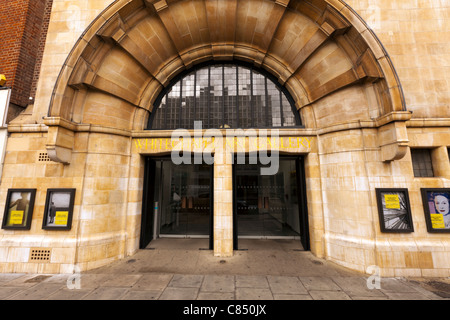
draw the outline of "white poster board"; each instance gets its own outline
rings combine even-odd
[[[7,124],[6,124],[9,105],[10,101],[11,89],[7,88],[0,88],[0,162],[1,160],[0,169],[0,181],[3,168],[5,154],[8,134],[7,129]]]
[[[9,106],[11,91],[11,89],[7,88],[0,88],[0,126],[2,127],[6,127],[6,123]]]

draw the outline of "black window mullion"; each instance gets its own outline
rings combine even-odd
[[[193,126],[196,119],[197,99],[196,92],[197,94],[197,86],[196,88],[197,82],[197,71],[195,71],[194,74],[194,103],[193,108],[194,108],[193,112],[192,127],[191,127],[192,129],[195,127]]]
[[[209,65],[208,67],[208,87],[206,95],[207,105],[207,112],[208,116],[207,123],[207,127],[205,128],[210,128],[210,124],[211,112],[212,108],[211,107],[211,69]]]
[[[265,100],[266,104],[265,109],[265,126],[268,127],[269,127],[269,99],[267,83],[267,77],[264,78],[265,86]]]
[[[238,72],[239,68],[240,67],[236,66],[236,115],[237,127],[238,129],[240,124],[239,119],[240,121],[239,112],[239,70]]]
[[[251,127],[253,128],[255,127],[254,120],[254,107],[253,90],[253,69],[250,69],[250,109]]]
[[[282,93],[280,89],[279,91],[279,96],[280,102],[279,100],[280,104],[279,102],[280,107],[280,111],[281,127],[285,126],[284,125],[284,121],[283,108],[282,100],[283,101],[282,97]]]
[[[163,114],[164,112],[163,120],[164,118],[164,125],[167,126],[167,118],[168,108],[169,110],[168,105],[168,92],[165,97],[162,99],[165,99],[165,104]]]
[[[182,109],[183,91],[183,86],[184,78],[180,80],[180,96],[179,107],[178,105],[179,111],[178,128],[181,128],[182,122]]]
[[[222,127],[225,128],[225,65],[222,65]]]

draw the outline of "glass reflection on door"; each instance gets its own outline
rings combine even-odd
[[[210,233],[211,201],[211,166],[207,165],[176,165],[169,161],[162,161],[162,167],[161,200],[159,222],[160,228],[159,232],[160,236],[169,235],[192,236],[209,237]]]
[[[261,165],[236,165],[235,177],[237,220],[237,233],[238,237],[274,238],[282,238],[287,237],[296,238],[300,236],[300,222],[297,179],[296,164],[296,160],[280,160],[279,172],[275,175],[264,176],[260,175],[260,171]]]

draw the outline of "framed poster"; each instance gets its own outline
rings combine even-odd
[[[47,195],[42,228],[48,230],[71,230],[74,201],[75,193],[75,189],[47,189]]]
[[[380,222],[380,227],[382,232],[403,233],[413,232],[414,231],[411,213],[408,189],[385,188],[383,189],[376,189],[377,202]]]
[[[450,189],[446,188],[439,188],[435,189],[427,188],[422,188],[421,190],[425,216],[426,223],[428,232],[435,233],[450,233],[450,210],[449,206],[450,198]]]
[[[2,225],[2,229],[21,230],[30,230],[35,198],[36,189],[9,189],[7,195]]]

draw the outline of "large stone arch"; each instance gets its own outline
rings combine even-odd
[[[389,56],[375,35],[364,22],[343,0],[245,0],[117,0],[101,13],[82,35],[67,58],[55,85],[47,117],[44,122],[49,128],[47,148],[51,159],[70,164],[75,131],[95,130],[117,132],[127,134],[144,129],[154,101],[162,89],[180,72],[198,63],[210,60],[245,60],[269,71],[291,92],[306,127],[322,130],[340,130],[357,125],[380,129],[382,134],[379,143],[383,151],[383,160],[394,160],[404,156],[407,141],[404,123],[410,116],[406,109],[400,83]],[[339,105],[335,101],[346,101]]]

